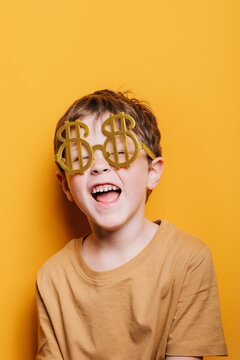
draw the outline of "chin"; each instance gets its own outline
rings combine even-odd
[[[116,231],[122,228],[126,223],[126,219],[120,219],[118,215],[118,217],[111,217],[111,215],[110,215],[104,219],[99,220],[99,222],[96,218],[95,220],[91,222],[95,224],[93,225],[96,226],[106,231]]]

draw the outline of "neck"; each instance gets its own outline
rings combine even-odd
[[[118,229],[112,230],[102,229],[97,225],[91,222],[92,234],[90,239],[92,244],[97,251],[107,253],[117,253],[121,256],[124,256],[126,254],[135,253],[141,251],[148,243],[153,237],[157,231],[158,225],[148,220],[144,215],[144,210],[137,214],[125,224]]]

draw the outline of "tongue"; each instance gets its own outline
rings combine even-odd
[[[119,193],[115,191],[108,191],[110,192],[100,193],[96,196],[96,200],[99,202],[106,203],[110,202],[115,201],[118,199],[119,195]]]

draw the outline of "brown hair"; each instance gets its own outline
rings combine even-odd
[[[133,117],[136,123],[134,131],[142,142],[148,146],[157,157],[162,156],[162,150],[160,144],[161,136],[157,125],[157,121],[148,104],[135,98],[129,98],[129,92],[115,92],[107,89],[105,90],[100,90],[76,100],[59,120],[57,124],[54,139],[54,152],[56,154],[61,144],[56,135],[57,131],[64,123],[67,120],[71,122],[89,115],[95,115],[95,119],[97,119],[106,112],[116,114],[120,112],[123,112]],[[152,191],[148,190],[147,199],[151,192]]]

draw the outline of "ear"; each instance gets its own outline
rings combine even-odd
[[[69,201],[73,201],[73,198],[70,190],[68,184],[65,174],[58,170],[56,173],[57,178],[60,183],[62,187],[63,192],[65,193],[67,198]]]
[[[152,160],[152,162],[149,168],[148,179],[147,188],[151,190],[153,190],[157,185],[161,177],[163,171],[163,167],[164,161],[162,157],[157,157],[156,159]]]

